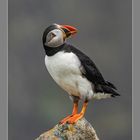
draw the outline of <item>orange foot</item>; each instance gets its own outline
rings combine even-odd
[[[60,121],[60,124],[65,124],[67,121],[68,120],[74,115],[70,115],[64,118],[64,119]]]
[[[87,106],[88,102],[84,102],[81,112],[78,114],[77,115],[78,108],[77,110],[78,106],[79,105],[75,104],[72,115],[69,116],[63,119],[60,123],[63,124],[67,123],[67,122],[71,124],[74,124],[75,123],[84,116]]]
[[[70,124],[74,124],[75,123],[85,115],[82,113],[78,113],[80,114],[76,114],[71,117],[65,121],[68,122]]]
[[[68,116],[59,122],[62,124],[65,124],[67,121],[68,120],[76,114],[77,114],[78,110],[78,102],[75,102],[73,107],[73,111],[71,115]]]

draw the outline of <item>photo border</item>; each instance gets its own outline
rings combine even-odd
[[[8,140],[8,0],[1,0],[0,3],[0,139],[7,140]],[[139,52],[140,54],[140,26],[139,28],[140,22],[140,1],[138,0],[132,0],[132,62],[133,60],[132,67],[132,71],[133,83],[132,88],[133,86],[132,101],[132,112],[133,124],[132,122],[133,127],[133,131],[132,135],[134,140],[139,139],[140,133],[139,134],[140,126],[140,120],[139,122],[140,114],[139,108],[140,104],[140,95],[139,91],[140,81],[140,64],[139,66],[140,57]]]
[[[140,1],[138,0],[132,0],[132,136],[134,140],[138,140],[140,137],[140,118],[140,109],[139,111],[140,105],[140,95],[139,91],[140,83],[140,63],[139,65],[140,57],[140,25]]]
[[[3,140],[8,140],[8,0],[0,0],[0,139]]]

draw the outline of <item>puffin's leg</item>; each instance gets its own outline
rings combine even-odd
[[[74,102],[73,106],[73,110],[71,115],[68,116],[59,122],[62,124],[66,123],[68,119],[75,115],[76,113],[77,115],[78,109],[78,101]]]
[[[78,114],[73,115],[73,116],[68,119],[67,122],[72,124],[75,123],[85,115],[83,114],[85,114],[88,103],[88,101],[85,101],[82,108],[81,112]]]

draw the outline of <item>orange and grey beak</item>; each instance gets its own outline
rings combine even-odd
[[[65,33],[67,38],[72,35],[76,34],[77,33],[77,29],[74,27],[67,25],[60,25],[60,27]]]

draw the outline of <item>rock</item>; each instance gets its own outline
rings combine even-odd
[[[96,133],[94,129],[88,121],[84,118],[81,119],[74,124],[67,124],[69,123],[63,124],[57,124],[55,127],[48,131],[40,135],[36,140],[99,140],[99,138],[98,138]]]

